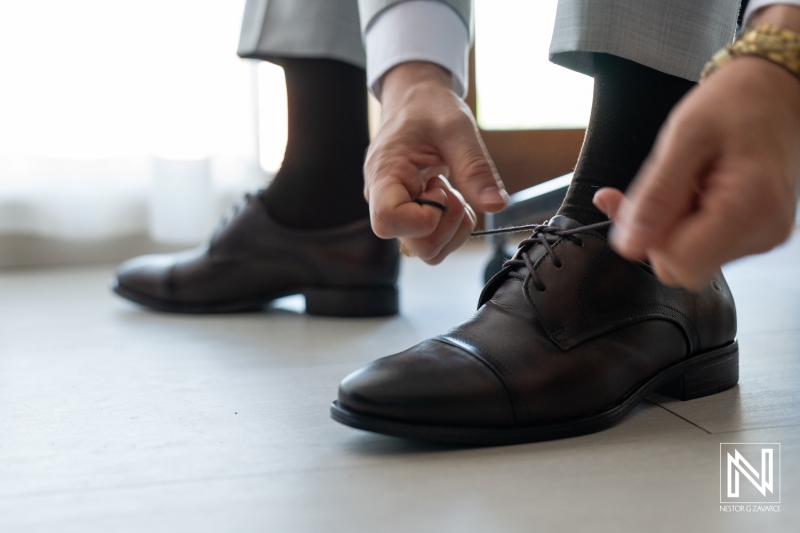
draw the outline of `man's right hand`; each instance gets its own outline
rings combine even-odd
[[[800,85],[797,78],[784,68],[760,57],[744,56],[732,60],[687,94],[673,110],[661,131],[652,152],[625,195],[614,189],[600,189],[595,196],[595,205],[613,220],[615,227],[610,234],[612,245],[623,258],[648,260],[662,283],[693,288],[701,287],[727,262],[751,254],[766,252],[785,241],[792,235],[800,183]],[[774,5],[763,8],[751,21],[752,25],[769,24],[800,32],[800,7]]]
[[[381,238],[399,238],[405,249],[430,264],[437,264],[467,240],[476,223],[475,212],[497,212],[505,206],[507,195],[484,146],[470,110],[451,89],[450,73],[430,62],[409,62],[397,66],[384,75],[382,82],[383,119],[380,129],[368,151],[365,164],[365,196],[369,205],[373,231]],[[435,206],[417,204],[416,199],[430,200],[445,205],[448,210],[442,211]]]

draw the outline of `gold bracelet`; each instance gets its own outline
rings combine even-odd
[[[765,24],[749,28],[729,46],[719,51],[706,65],[701,75],[701,81],[736,57],[745,56],[753,56],[760,57],[784,68],[795,76],[800,78],[800,33]]]

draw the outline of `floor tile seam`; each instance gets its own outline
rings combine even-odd
[[[768,430],[781,429],[796,428],[800,428],[800,424],[792,423],[794,424],[778,425],[773,425],[762,427],[756,427],[736,429],[727,430],[718,432],[714,431],[709,432],[710,435],[722,435],[746,432],[761,431]]]
[[[659,407],[669,413],[695,427],[707,434],[711,434],[711,432],[703,427],[679,414],[656,402],[652,400],[646,400],[649,402]]]

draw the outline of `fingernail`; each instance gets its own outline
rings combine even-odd
[[[479,195],[479,199],[482,205],[505,205],[508,197],[507,193],[505,191],[494,186],[489,186],[480,191]]]
[[[415,256],[414,252],[407,248],[405,244],[401,242],[399,249],[400,253],[406,257],[413,257]]]

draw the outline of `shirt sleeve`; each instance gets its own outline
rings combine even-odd
[[[446,4],[427,0],[412,0],[393,5],[377,15],[366,29],[365,42],[367,57],[367,83],[371,92],[380,100],[382,76],[393,67],[401,63],[412,61],[424,61],[436,64],[448,70],[452,75],[454,92],[463,98],[467,91],[468,57],[470,38],[469,29],[458,14]]]
[[[792,5],[800,7],[800,0],[750,0],[743,18],[743,25],[746,26],[748,25],[752,16],[757,10],[769,5],[779,4]]]

